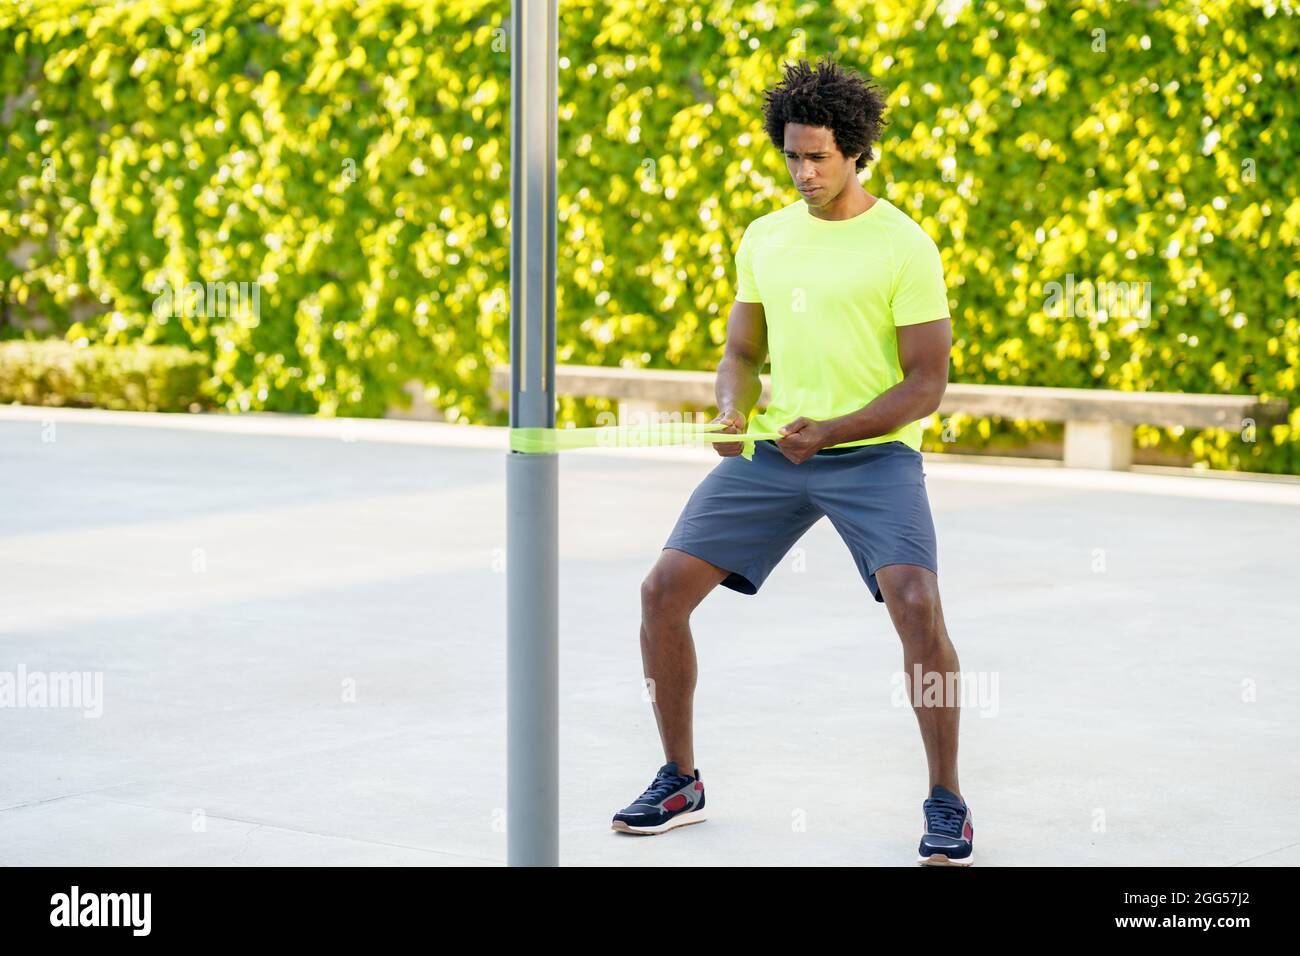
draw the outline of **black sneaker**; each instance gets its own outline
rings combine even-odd
[[[655,835],[677,827],[702,822],[706,819],[704,812],[705,800],[704,787],[697,768],[693,776],[679,773],[677,764],[670,762],[661,767],[648,789],[630,805],[613,816],[612,829],[621,832],[640,835]]]

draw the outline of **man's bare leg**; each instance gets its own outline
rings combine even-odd
[[[960,797],[957,763],[960,701],[943,700],[944,706],[922,706],[923,686],[915,686],[914,676],[918,665],[923,676],[932,673],[940,673],[944,688],[950,687],[948,674],[960,671],[958,656],[949,638],[943,618],[936,574],[918,565],[896,564],[878,568],[876,577],[892,620],[903,644],[904,662],[911,702],[919,723],[929,770],[929,789],[939,784]]]
[[[690,614],[709,593],[730,573],[680,550],[665,548],[641,587],[642,620],[640,634],[643,668],[665,755],[665,762],[676,762],[680,773],[691,775],[695,770],[692,733],[693,699],[697,676],[697,661],[689,623]]]

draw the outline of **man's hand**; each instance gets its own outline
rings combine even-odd
[[[725,423],[729,426],[714,433],[736,434],[743,433],[747,427],[747,417],[734,408],[730,408],[720,413],[710,424]],[[723,457],[733,457],[741,454],[743,449],[743,443],[717,442],[712,445],[719,455]]]
[[[777,441],[777,446],[789,461],[800,465],[822,448],[832,443],[827,423],[801,417],[778,429],[785,436]]]

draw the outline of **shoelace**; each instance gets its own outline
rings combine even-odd
[[[683,778],[679,776],[675,778],[665,774],[661,776],[657,775],[655,780],[645,792],[637,799],[636,803],[653,805],[657,803],[670,793],[684,785],[680,782]]]
[[[966,808],[957,806],[945,801],[939,801],[927,799],[924,803],[924,811],[928,832],[961,838],[962,834],[962,828],[966,815]]]

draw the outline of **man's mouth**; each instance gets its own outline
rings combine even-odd
[[[810,195],[817,192],[820,187],[798,187],[800,192],[805,195]]]

